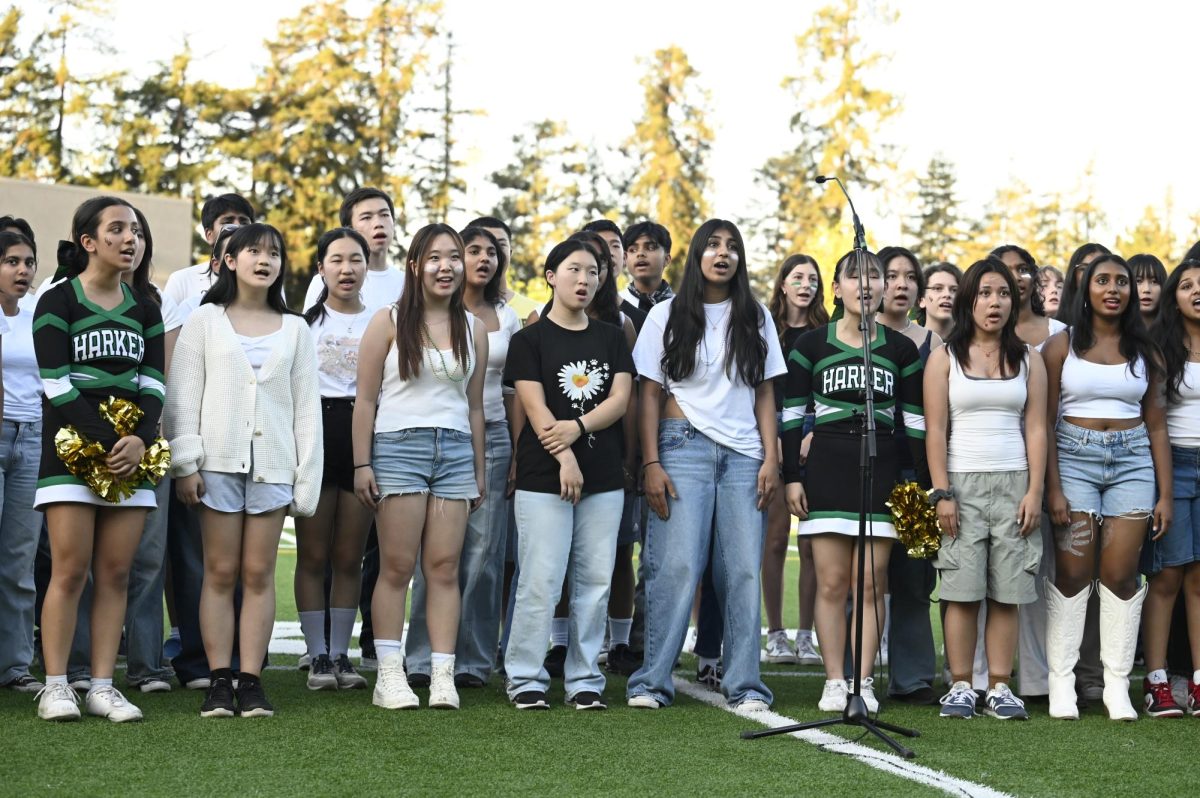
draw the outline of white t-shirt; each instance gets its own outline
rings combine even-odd
[[[35,422],[41,419],[42,383],[34,349],[32,329],[34,314],[29,308],[19,308],[16,316],[6,317],[0,312],[0,320],[7,328],[4,333],[2,354],[4,401],[4,419],[17,422]]]
[[[168,297],[178,305],[182,305],[187,298],[193,296],[201,296],[210,289],[216,279],[216,275],[210,271],[210,265],[208,261],[176,271],[169,275],[166,285],[162,292],[163,297]]]
[[[502,384],[502,378],[510,341],[513,335],[521,329],[521,322],[516,313],[508,304],[501,302],[496,308],[499,324],[499,330],[488,333],[488,355],[483,394],[483,402],[485,422],[502,422],[507,419],[503,401],[504,390]]]
[[[181,327],[183,323],[183,318],[180,313],[179,306],[176,302],[160,290],[162,302],[160,309],[163,321],[164,333],[170,332]]]
[[[316,351],[320,389],[320,395],[324,398],[353,398],[356,394],[356,376],[360,343],[374,312],[368,308],[357,314],[343,314],[326,307],[324,316],[313,323],[310,328]]]
[[[383,270],[366,270],[364,284],[360,292],[361,300],[371,314],[381,308],[398,302],[402,293],[405,279],[405,273],[395,268],[390,268]],[[320,274],[314,274],[307,291],[303,305],[305,311],[315,305],[324,285]]]
[[[720,444],[752,458],[763,460],[764,452],[755,414],[755,387],[742,383],[735,370],[732,377],[725,372],[725,340],[731,308],[731,300],[715,304],[705,304],[706,328],[696,356],[696,366],[691,376],[680,382],[670,382],[663,372],[661,362],[666,324],[674,297],[655,305],[649,312],[634,349],[634,361],[640,378],[654,380],[673,396],[691,424],[706,436]],[[763,381],[767,382],[786,373],[786,364],[767,309],[761,303],[757,303],[761,311],[760,334],[767,344]]]
[[[7,320],[7,317],[0,313],[0,335],[7,334],[10,330],[10,326]]]

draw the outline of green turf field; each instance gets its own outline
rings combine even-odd
[[[460,712],[386,712],[370,706],[370,692],[308,693],[298,672],[288,668],[268,670],[263,679],[279,714],[270,720],[200,720],[200,693],[180,692],[133,697],[147,715],[144,723],[119,725],[88,717],[79,723],[55,725],[38,720],[30,696],[0,691],[0,709],[9,729],[0,795],[372,795],[385,794],[502,795],[916,795],[1129,796],[1194,795],[1188,775],[1200,736],[1200,720],[1190,719],[1114,724],[1096,707],[1075,723],[1048,720],[1044,705],[1031,707],[1030,723],[1004,723],[983,716],[967,722],[939,720],[935,709],[885,705],[883,718],[919,729],[916,764],[958,781],[923,772],[920,781],[871,767],[858,749],[833,752],[788,736],[743,742],[738,732],[760,725],[683,694],[670,710],[634,711],[623,706],[624,679],[612,676],[606,693],[612,708],[606,713],[579,713],[557,704],[550,712],[520,713],[509,707],[497,682],[483,690],[463,691]],[[775,712],[790,719],[814,719],[821,683],[817,669],[764,665],[765,679],[776,694]],[[290,585],[294,556],[285,550],[279,566],[279,620],[296,620]],[[795,626],[795,556],[789,564],[786,623]],[[868,757],[886,765],[883,746],[865,741]],[[685,656],[679,677],[694,675],[694,660]],[[292,666],[296,657],[272,655],[274,666]],[[563,700],[560,683],[550,693],[554,702]],[[845,727],[837,734],[858,737]]]

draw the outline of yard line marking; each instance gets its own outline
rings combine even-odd
[[[976,798],[1014,798],[1009,794],[991,787],[955,777],[940,771],[910,762],[890,753],[886,753],[821,730],[807,730],[789,733],[793,737],[834,752],[852,757],[871,767],[951,794]],[[723,696],[675,676],[674,680],[677,691],[697,700],[767,727],[784,726],[800,722],[772,711],[752,712],[728,706]]]

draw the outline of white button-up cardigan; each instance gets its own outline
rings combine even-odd
[[[183,477],[204,470],[226,473],[251,473],[256,482],[293,485],[292,515],[311,516],[317,508],[323,469],[322,423],[316,353],[307,325],[301,316],[284,315],[280,342],[255,376],[223,307],[206,303],[191,314],[180,333],[170,366],[163,426],[172,448],[172,476]]]

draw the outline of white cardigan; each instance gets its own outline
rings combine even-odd
[[[205,470],[227,473],[253,473],[254,481],[293,485],[292,514],[310,517],[317,508],[323,468],[322,420],[315,348],[303,317],[283,315],[282,342],[269,356],[256,378],[222,305],[205,304],[192,313],[179,334],[169,372],[163,423],[172,451],[172,476],[181,477]]]

